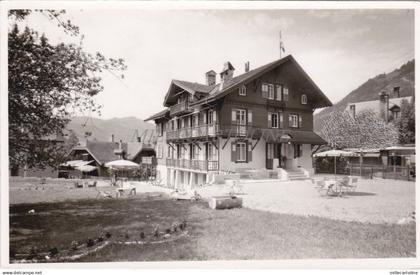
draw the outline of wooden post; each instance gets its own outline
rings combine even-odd
[[[242,198],[237,197],[225,196],[220,196],[216,197],[212,197],[209,201],[209,207],[213,209],[228,209],[232,208],[241,207],[242,205]]]

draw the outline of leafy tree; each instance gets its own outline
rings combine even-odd
[[[415,101],[413,97],[410,103],[405,99],[402,100],[401,105],[401,114],[400,118],[395,121],[396,125],[398,129],[398,138],[400,144],[415,144]]]
[[[321,124],[320,135],[327,141],[329,146],[333,148],[365,148],[379,148],[394,145],[398,140],[398,133],[395,127],[391,124],[386,123],[374,112],[370,110],[361,111],[354,119],[347,111],[336,110],[325,117]]]
[[[105,71],[115,74],[126,69],[123,59],[106,58],[98,52],[94,55],[84,52],[81,45],[61,43],[53,46],[45,36],[27,27],[22,31],[15,22],[9,31],[8,36],[9,108],[9,154],[10,168],[26,164],[28,168],[42,168],[48,165],[55,166],[63,159],[66,149],[61,143],[51,142],[57,135],[61,136],[71,116],[79,112],[89,111],[100,112],[100,108],[92,98],[103,90],[100,74]],[[78,28],[69,21],[60,20],[65,11],[41,11],[50,15],[49,19],[58,21],[61,28],[73,35],[78,35]],[[29,15],[33,11],[20,10],[9,12],[9,20],[19,20]]]

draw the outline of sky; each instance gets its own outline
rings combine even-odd
[[[389,72],[414,58],[414,12],[410,10],[238,10],[140,10],[67,10],[65,17],[77,25],[84,36],[83,44],[86,51],[93,53],[98,51],[108,57],[123,58],[127,66],[124,80],[119,80],[109,73],[102,74],[104,91],[96,97],[96,102],[103,105],[101,118],[110,118],[132,116],[143,119],[163,109],[163,100],[172,79],[176,79],[204,83],[204,73],[212,69],[220,73],[224,62],[230,61],[235,68],[235,75],[243,74],[245,62],[250,61],[250,70],[280,58],[279,41],[279,31],[283,32],[282,37],[286,52],[282,55],[292,54],[298,62],[331,101],[335,103],[370,78],[385,72]],[[61,42],[78,43],[79,39],[67,35],[44,16],[33,14],[21,23],[46,34],[52,43]]]

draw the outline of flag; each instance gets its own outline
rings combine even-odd
[[[282,35],[280,30],[279,34],[280,42],[280,53],[283,52],[284,54],[285,51],[284,44],[282,40]]]

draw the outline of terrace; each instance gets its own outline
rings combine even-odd
[[[166,166],[170,167],[179,168],[180,168],[203,171],[217,171],[219,168],[219,161],[207,160],[183,159],[166,159]]]

